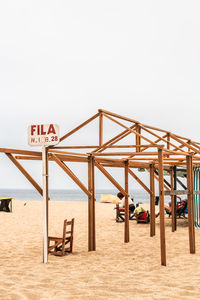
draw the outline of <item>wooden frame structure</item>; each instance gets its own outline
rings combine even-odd
[[[95,221],[95,167],[125,196],[125,210],[124,243],[129,242],[129,219],[128,196],[129,192],[128,175],[132,176],[149,194],[150,198],[150,211],[151,215],[150,224],[150,237],[155,236],[155,180],[159,181],[160,233],[161,264],[165,266],[166,262],[165,226],[164,209],[164,194],[171,195],[172,203],[172,231],[176,230],[175,206],[176,208],[176,195],[186,194],[188,198],[188,211],[189,245],[190,253],[195,253],[194,205],[194,193],[200,193],[199,191],[193,191],[193,166],[200,166],[200,143],[192,141],[191,139],[183,137],[162,129],[143,124],[133,119],[129,118],[101,109],[96,114],[60,138],[60,142],[66,141],[70,136],[94,120],[99,119],[98,145],[52,146],[47,148],[46,163],[47,175],[48,177],[48,163],[53,161],[64,170],[64,171],[82,190],[88,197],[88,251],[96,251]],[[13,149],[0,148],[0,152],[4,153],[15,165],[36,189],[42,196],[43,190],[39,185],[23,167],[19,160],[42,160],[42,153],[39,151],[33,151]],[[80,162],[88,165],[88,185],[87,188],[67,165],[67,162]],[[121,132],[104,142],[104,119],[108,119],[122,128]],[[111,167],[120,168],[124,168],[124,186],[121,186],[110,174],[107,169]],[[149,187],[144,184],[133,171],[134,168],[142,168],[146,170],[150,173],[150,182]],[[187,173],[187,187],[185,187],[175,175],[176,169],[182,167]],[[170,171],[171,177],[171,183],[167,182],[163,174],[164,169]],[[132,144],[122,142],[129,135],[134,136]],[[184,188],[184,190],[177,190],[176,185],[177,179]],[[47,187],[47,211],[48,213],[48,185]]]

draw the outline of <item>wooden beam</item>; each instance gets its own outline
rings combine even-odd
[[[99,152],[101,152],[108,148],[120,140],[121,140],[132,132],[129,132],[131,131],[125,130],[124,131],[114,137],[105,143],[101,146],[97,147],[92,153],[94,153],[98,151]],[[133,129],[137,126],[135,125],[134,125],[129,128]]]
[[[173,208],[174,212],[173,210],[174,224],[174,229],[176,232],[177,226],[177,222],[176,213],[177,201],[177,197],[178,196],[174,195],[174,203]],[[177,190],[177,169],[175,164],[173,167],[173,182],[174,190]]]
[[[187,187],[190,193],[188,195],[188,217],[189,235],[189,241],[190,253],[195,253],[195,238],[194,219],[194,202],[193,183],[193,174],[192,161],[192,157],[188,155],[187,158]]]
[[[71,171],[69,167],[67,167],[65,163],[58,158],[57,155],[53,154],[52,153],[52,157],[55,161],[69,176],[88,196],[91,196],[91,194],[81,181],[77,178],[75,174]]]
[[[117,182],[107,171],[108,170],[105,170],[99,163],[98,164],[96,160],[95,162],[95,166],[103,173],[116,188],[125,196],[126,194],[126,192]]]
[[[191,145],[185,142],[178,138],[173,134],[171,134],[171,137],[175,140],[183,145],[186,145],[184,146],[188,147],[188,149],[192,150],[200,154],[200,150],[198,150]]]
[[[178,195],[188,195],[189,194],[189,190],[171,190],[169,191],[165,191],[164,194],[167,195],[173,196]]]
[[[150,197],[150,235],[152,238],[155,234],[155,190],[154,173],[154,167],[152,163],[150,166],[150,192],[151,190]]]
[[[103,115],[101,112],[99,115],[99,146],[102,146],[103,144]]]
[[[69,132],[60,138],[60,142],[62,141],[77,131],[92,121],[99,116],[99,113],[96,114],[81,124],[74,129]]]
[[[174,195],[171,195],[171,204],[172,220],[172,232],[176,231],[175,230],[175,217],[176,219],[175,212],[175,199]],[[170,170],[170,176],[171,190],[174,190],[174,174],[173,167],[171,167]]]
[[[140,123],[139,122],[133,119],[126,117],[122,116],[118,114],[113,113],[109,111],[101,109],[97,110],[100,112],[102,112],[106,115],[110,115],[117,118],[127,121],[132,122],[138,124],[136,123]]]
[[[88,189],[90,193],[90,194],[88,197],[88,251],[94,251],[96,250],[96,246],[95,227],[95,199],[94,192],[95,194],[94,181],[94,159],[91,155],[89,158],[88,156]]]
[[[124,233],[124,242],[127,243],[128,243],[130,239],[129,234],[129,209],[128,192],[128,173],[129,169],[128,165],[128,161],[125,161],[124,165],[125,177],[125,193],[126,191],[125,200],[125,216]]]
[[[42,156],[42,153],[37,151],[30,151],[26,150],[12,149],[4,148],[0,148],[0,152],[7,154],[6,153],[16,154],[27,155],[38,156]]]
[[[140,135],[136,135],[136,152],[140,152],[141,150],[141,136]],[[141,134],[141,128],[138,124],[136,127],[136,132],[140,134]]]
[[[158,153],[159,169],[159,200],[160,218],[160,238],[161,256],[161,265],[166,266],[166,253],[165,234],[165,223],[164,204],[164,185],[163,166],[163,151],[162,149],[158,149]]]
[[[140,179],[139,177],[138,179],[138,177],[133,171],[129,169],[128,171],[129,173],[141,186],[151,195],[151,191]]]
[[[128,130],[133,133],[139,136],[146,141],[153,145],[154,143],[150,140],[144,136],[140,134],[134,130],[126,126],[120,122],[114,119],[107,115],[105,115],[106,117],[114,122]],[[156,143],[155,146],[157,146]]]
[[[168,141],[161,137],[157,134],[146,128],[142,126],[140,127],[150,134],[158,138],[161,138],[161,140],[168,144],[169,145],[170,145],[176,148],[177,149],[182,150],[180,149],[179,148],[179,147],[175,145],[169,141]],[[171,134],[170,132],[170,136],[173,136]],[[169,151],[168,151],[169,153],[171,152]]]
[[[14,164],[21,172],[28,180],[36,189],[41,195],[43,195],[43,191],[41,187],[39,185],[30,175],[25,169],[17,160],[15,157],[13,157],[11,153],[6,153],[7,156]]]

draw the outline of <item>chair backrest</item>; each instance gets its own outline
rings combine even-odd
[[[72,236],[73,236],[74,224],[74,217],[71,221],[67,221],[67,219],[64,220],[63,231],[63,238],[65,241],[65,238],[69,236],[69,237]],[[70,229],[68,229],[69,227],[70,225]]]

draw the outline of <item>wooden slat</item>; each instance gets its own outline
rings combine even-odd
[[[102,146],[103,144],[103,115],[101,112],[99,115],[99,146]]]
[[[88,251],[94,251],[96,250],[96,246],[95,227],[95,209],[94,184],[94,158],[90,156],[89,158],[88,156],[88,189],[90,193],[90,194],[88,197]]]
[[[139,123],[139,122],[133,119],[119,115],[120,114],[116,114],[106,110],[100,109],[97,111],[102,112],[106,115],[109,115],[123,120],[135,123],[137,123],[135,124]]]
[[[114,144],[120,140],[121,140],[125,137],[131,133],[130,131],[126,130],[122,132],[111,139],[105,143],[100,147],[100,146],[95,149],[92,153],[98,152],[102,152],[103,151]],[[134,125],[129,128],[133,129],[137,126],[135,125]]]
[[[81,124],[66,134],[60,138],[60,142],[62,141],[77,131],[92,121],[99,116],[99,113],[96,114]]]
[[[158,149],[159,170],[159,200],[160,218],[160,238],[161,256],[161,265],[166,266],[166,252],[165,235],[165,224],[164,205],[164,186],[163,167],[163,151],[162,149]]]
[[[175,217],[176,219],[175,212],[175,199],[174,195],[171,195],[171,203],[172,219],[172,232],[176,231],[175,230]],[[170,170],[170,176],[171,190],[174,190],[174,176],[173,167],[171,167]]]
[[[140,152],[141,150],[141,136],[140,135],[136,135],[136,152]],[[136,129],[137,133],[141,134],[141,128],[138,124],[136,127]]]
[[[37,151],[22,150],[16,149],[0,148],[0,152],[7,153],[16,154],[27,155],[38,156],[42,156],[42,153]]]
[[[144,182],[139,179],[141,178],[138,178],[136,174],[131,170],[129,169],[128,171],[131,176],[146,190],[149,194],[151,194],[151,190],[143,183]]]
[[[172,147],[176,147],[176,149],[182,150],[180,149],[179,148],[179,147],[175,145],[169,141],[168,141],[161,137],[157,134],[146,128],[142,126],[141,127],[141,128],[148,132],[150,134],[158,138],[162,138],[160,139],[169,145],[174,146]],[[171,134],[170,132],[170,136],[173,136]],[[169,152],[170,154],[170,151]]]
[[[108,170],[105,170],[99,163],[98,164],[96,160],[95,162],[95,166],[103,173],[116,188],[125,196],[126,194],[126,192],[118,183],[107,171]]]
[[[165,191],[164,194],[167,195],[173,196],[176,195],[188,195],[189,194],[189,190],[172,190],[170,191]]]
[[[51,149],[49,149],[49,153],[64,154],[68,155],[81,156],[89,156],[87,154],[83,153],[72,152],[64,151],[57,150]]]
[[[189,241],[190,253],[195,253],[195,238],[194,221],[194,208],[193,203],[194,199],[193,192],[193,184],[192,175],[193,171],[192,164],[192,158],[191,156],[187,156],[187,187],[190,192],[188,195],[188,217],[189,235]]]
[[[154,173],[154,167],[151,163],[150,168],[150,199],[150,235],[152,238],[155,234],[155,190]]]
[[[136,132],[135,130],[131,129],[120,122],[114,119],[107,115],[105,115],[106,117],[114,122],[128,130],[133,133],[139,136],[146,141],[153,145],[154,143],[150,140],[144,136]],[[156,143],[155,146],[157,146]]]
[[[129,234],[129,210],[128,193],[128,173],[129,169],[128,165],[128,161],[125,161],[124,165],[125,177],[125,193],[126,191],[125,200],[125,216],[124,233],[124,242],[127,243],[128,243],[130,239]]]
[[[76,176],[70,169],[70,168],[66,166],[67,165],[56,156],[58,155],[52,154],[52,157],[55,161],[69,176],[88,196],[91,196],[90,192],[88,190],[84,185]]]
[[[183,145],[184,145],[189,148],[189,149],[199,153],[200,155],[200,150],[198,150],[191,145],[190,145],[187,143],[176,137],[175,135],[171,133],[171,137],[175,140]]]
[[[25,169],[17,160],[15,157],[13,157],[11,153],[6,153],[7,156],[15,165],[28,180],[36,189],[41,195],[43,195],[43,191],[41,187],[39,185],[31,176]]]

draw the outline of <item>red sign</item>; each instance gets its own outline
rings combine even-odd
[[[30,125],[28,128],[28,142],[30,146],[42,146],[55,145],[59,143],[59,126],[55,124],[42,124],[38,125]]]

